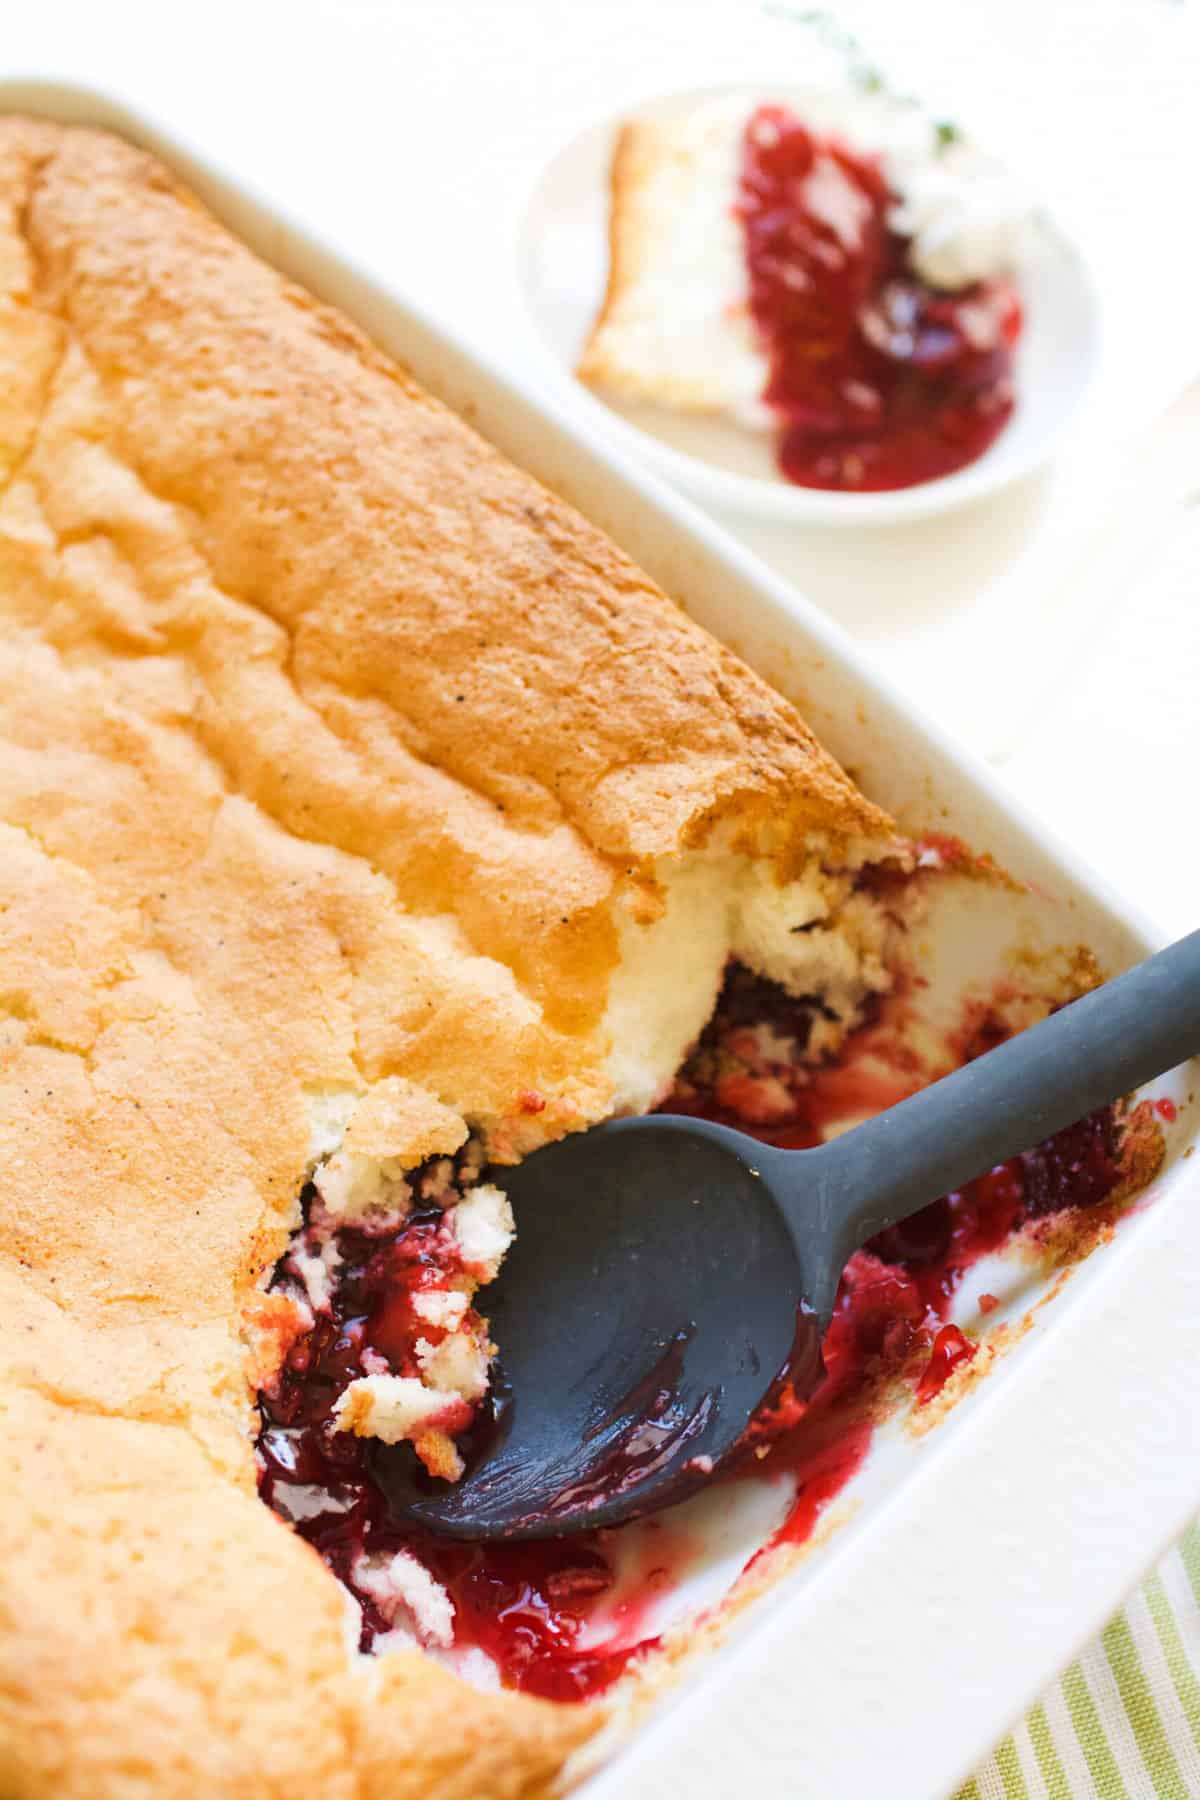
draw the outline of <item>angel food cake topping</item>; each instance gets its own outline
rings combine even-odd
[[[907,864],[908,845],[820,747],[792,707],[696,625],[599,532],[489,448],[352,327],[249,254],[151,158],[109,135],[9,117],[0,123],[0,462],[0,843],[3,849],[5,1223],[0,1248],[0,1394],[6,1446],[0,1526],[0,1762],[14,1794],[319,1794],[337,1800],[538,1792],[599,1720],[510,1693],[474,1693],[438,1662],[464,1603],[419,1556],[365,1534],[349,1474],[401,1457],[450,1479],[496,1403],[485,1291],[512,1234],[502,1170],[541,1143],[620,1110],[659,1103],[713,1010],[730,956],[812,1000],[831,1049],[888,986],[888,926],[863,873]],[[369,1661],[346,1652],[346,1588],[355,1596],[354,1642],[389,1640]],[[343,1520],[345,1557],[312,1547]]]
[[[976,459],[997,436],[1013,409],[1013,353],[1021,328],[1021,306],[1011,277],[1029,205],[1015,185],[969,148],[916,114],[896,115],[849,100],[818,125],[783,104],[734,97],[708,102],[670,121],[636,120],[621,131],[612,166],[609,291],[580,363],[581,377],[610,392],[687,411],[728,412],[748,427],[774,430],[781,472],[802,486],[863,491],[902,488],[948,474]]]
[[[623,1582],[610,1541],[486,1553],[398,1530],[387,1500],[398,1482],[455,1480],[509,1403],[486,1297],[519,1228],[504,1194],[504,1169],[543,1143],[620,1111],[671,1104],[780,1134],[833,1128],[915,1079],[906,1049],[880,1077],[879,1023],[902,1003],[905,906],[941,858],[909,844],[820,747],[792,707],[696,625],[596,529],[498,455],[353,327],[249,254],[152,159],[110,135],[11,117],[0,121],[0,722],[3,1224],[0,1240],[0,1759],[6,1795],[430,1800],[542,1794],[602,1717],[547,1702],[597,1694],[651,1635],[633,1591],[618,1600],[621,1632],[589,1636],[594,1609]],[[1113,1114],[985,1186],[851,1266],[826,1352],[832,1398],[878,1360],[931,1393],[975,1356],[947,1307],[973,1246],[1120,1189],[1124,1122]],[[798,1539],[866,1443],[842,1414],[787,1531]],[[785,1382],[756,1421],[746,1455],[803,1462],[808,1441]],[[665,1567],[652,1549],[638,1593]]]

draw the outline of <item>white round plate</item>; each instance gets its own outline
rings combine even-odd
[[[590,126],[556,153],[543,170],[525,212],[518,244],[518,281],[539,342],[576,402],[625,447],[703,503],[778,520],[843,524],[892,523],[936,513],[994,491],[1041,465],[1077,410],[1100,355],[1099,300],[1082,256],[1055,224],[1039,214],[1026,233],[1016,272],[1026,318],[1016,358],[1017,404],[1006,429],[978,460],[952,475],[905,489],[879,493],[846,493],[804,488],[787,481],[776,468],[772,433],[756,433],[729,421],[601,398],[575,379],[572,371],[605,292],[608,260],[608,169],[621,115]],[[818,125],[846,115],[846,90],[741,85],[681,91],[637,106],[637,116],[668,118],[718,95],[745,92],[749,106],[765,97],[781,101]],[[853,104],[885,108],[906,104],[881,96],[852,96]]]

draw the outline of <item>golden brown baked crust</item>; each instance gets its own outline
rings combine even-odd
[[[681,614],[607,541],[430,399],[346,322],[257,262],[145,155],[103,133],[0,120],[0,1088],[4,1172],[0,1261],[0,1791],[17,1796],[512,1796],[536,1794],[595,1721],[587,1712],[471,1692],[417,1655],[352,1669],[342,1636],[343,1595],[313,1553],[255,1499],[247,1351],[262,1282],[285,1242],[308,1161],[312,1095],[403,1078],[369,1117],[372,1144],[411,1161],[459,1140],[464,1121],[514,1131],[528,1089],[548,1100],[522,1142],[598,1117],[607,1105],[600,1021],[615,951],[614,897],[720,820],[791,862],[816,831],[839,853],[889,832],[787,705]]]
[[[620,385],[624,370],[616,367],[608,352],[607,335],[625,296],[641,275],[653,247],[649,236],[653,221],[649,210],[637,207],[636,199],[657,168],[663,153],[660,133],[652,121],[629,120],[618,131],[609,166],[608,269],[604,296],[575,369],[580,379],[596,386]]]

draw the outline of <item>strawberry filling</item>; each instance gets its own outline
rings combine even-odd
[[[744,136],[737,213],[741,221],[752,317],[771,363],[763,400],[779,422],[778,462],[788,480],[812,488],[858,491],[896,490],[947,475],[975,461],[993,442],[1013,412],[1013,353],[1022,325],[1020,302],[1009,283],[992,279],[952,292],[936,289],[917,274],[910,261],[910,241],[888,224],[898,202],[876,157],[854,152],[836,139],[819,137],[782,106],[761,106],[750,118]]]

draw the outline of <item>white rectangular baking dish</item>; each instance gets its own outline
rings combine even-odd
[[[1188,1088],[1153,1203],[1123,1223],[1113,1243],[1092,1256],[1021,1344],[905,1458],[898,1474],[746,1613],[730,1640],[699,1660],[585,1788],[590,1800],[659,1796],[668,1787],[699,1800],[748,1788],[777,1800],[927,1800],[947,1792],[1091,1634],[1200,1502],[1200,1416],[1193,1374],[1200,1338],[1200,1161],[1188,1161],[1200,1131],[1200,1102]],[[228,175],[109,97],[48,82],[0,82],[0,107],[111,127],[160,152],[255,250],[353,317],[498,446],[604,527],[700,620],[797,701],[817,731],[872,795],[908,822],[959,834],[1032,886],[1044,930],[1088,945],[1113,973],[1154,946],[1158,935],[1011,804],[996,779],[923,723],[834,626],[685,503],[647,477],[627,470],[548,407],[448,339],[428,318],[316,244]]]

